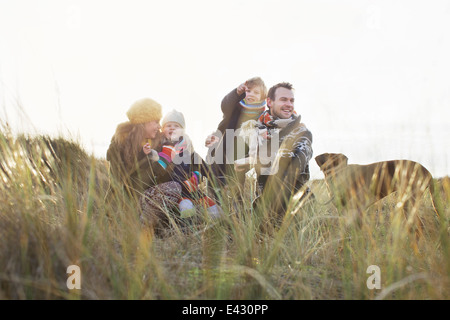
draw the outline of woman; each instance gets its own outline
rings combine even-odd
[[[162,117],[161,105],[152,99],[145,98],[135,102],[127,112],[128,121],[118,125],[107,152],[107,159],[110,163],[110,172],[112,177],[127,194],[138,201],[141,207],[141,220],[144,224],[155,227],[168,222],[167,215],[163,209],[176,205],[181,195],[181,186],[176,182],[170,181],[170,172],[173,167],[172,160],[176,154],[182,151],[177,145],[164,147],[159,153],[153,149],[148,152],[144,152],[143,146],[149,147],[157,145],[161,135],[159,123]]]

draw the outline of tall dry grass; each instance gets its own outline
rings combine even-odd
[[[14,136],[3,126],[0,132],[0,299],[377,299],[448,299],[450,295],[450,278],[449,214],[450,179],[435,180],[440,218],[435,218],[428,196],[421,201],[419,211],[425,221],[426,233],[419,243],[419,254],[415,254],[410,246],[411,240],[397,211],[395,194],[368,209],[360,228],[347,224],[339,209],[331,206],[323,181],[311,181],[310,186],[316,198],[302,205],[294,198],[281,225],[272,226],[255,212],[251,205],[254,190],[249,187],[240,189],[236,184],[218,192],[226,216],[220,221],[212,221],[199,212],[200,218],[194,223],[175,226],[156,238],[140,226],[136,205],[120,192],[106,198],[109,182],[107,162],[87,154],[77,142],[43,136]],[[81,272],[81,289],[67,289],[68,265],[79,265]],[[367,289],[367,268],[372,265],[380,266],[381,289]],[[242,201],[236,201],[236,193],[242,194]]]

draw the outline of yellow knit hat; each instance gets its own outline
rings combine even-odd
[[[135,102],[129,109],[126,114],[131,123],[136,124],[144,123],[152,121],[160,121],[162,117],[162,109],[160,104],[154,100],[149,98],[144,98]]]

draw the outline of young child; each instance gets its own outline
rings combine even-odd
[[[180,200],[178,206],[182,218],[192,217],[196,211],[194,203],[202,206],[206,208],[210,216],[215,218],[221,215],[221,208],[212,199],[205,195],[198,189],[203,176],[209,176],[208,169],[199,155],[194,150],[191,140],[184,132],[185,126],[185,120],[183,114],[175,110],[171,110],[162,120],[162,140],[157,150],[161,149],[160,155],[163,155],[160,161],[161,166],[165,167],[164,155],[168,155],[167,159],[171,159],[174,165],[171,174],[172,180],[177,182],[181,185],[182,191]],[[144,145],[144,152],[149,153],[147,145]],[[179,156],[174,158],[174,153]]]
[[[249,120],[257,120],[260,114],[266,110],[266,104],[267,90],[264,81],[259,77],[253,77],[243,83],[233,90],[223,98],[221,106],[223,114],[223,119],[219,124],[216,132],[208,136],[205,142],[205,146],[209,148],[208,157],[208,162],[213,164],[212,168],[219,181],[224,183],[226,175],[234,174],[234,167],[233,163],[238,157],[238,138],[235,136],[233,154],[226,155],[227,143],[226,130],[231,129],[236,130],[240,128],[241,124]],[[219,160],[215,154],[215,150],[223,150],[223,155]]]

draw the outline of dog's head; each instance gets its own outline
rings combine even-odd
[[[343,154],[328,153],[324,153],[315,157],[316,162],[318,165],[321,171],[326,175],[337,168],[342,166],[346,166],[348,161],[348,158]]]

